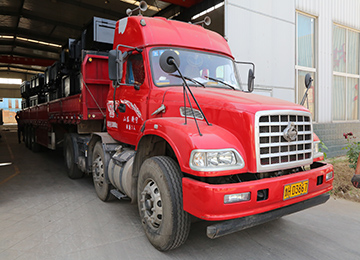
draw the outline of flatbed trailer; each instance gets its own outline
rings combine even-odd
[[[36,152],[40,148],[39,144],[50,149],[56,149],[60,144],[62,147],[62,141],[66,133],[89,134],[93,132],[103,132],[106,115],[106,99],[110,83],[108,76],[108,57],[93,52],[90,54],[85,54],[81,67],[81,93],[47,102],[23,109],[20,114],[24,127],[25,144]]]

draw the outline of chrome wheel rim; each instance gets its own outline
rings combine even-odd
[[[101,156],[97,156],[93,163],[93,179],[96,186],[102,187],[104,183],[104,177],[105,179],[104,172],[104,165]]]
[[[162,222],[163,216],[162,201],[160,191],[155,181],[149,178],[146,185],[141,193],[141,201],[140,199],[141,206],[141,210],[143,217],[143,223],[149,226],[154,229],[158,229]]]

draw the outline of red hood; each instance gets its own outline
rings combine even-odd
[[[193,93],[201,107],[209,123],[221,127],[234,135],[240,142],[247,152],[242,154],[248,166],[250,171],[256,171],[255,160],[250,158],[256,158],[255,142],[256,144],[255,128],[256,124],[255,119],[256,112],[270,110],[293,110],[309,112],[304,107],[290,102],[278,99],[255,94],[242,92],[229,89],[192,87]],[[158,93],[153,93],[156,98],[151,99],[153,102],[157,100],[157,102],[152,104],[151,112],[158,108],[160,103],[164,104],[166,108],[165,112],[154,116],[169,117],[181,117],[180,108],[184,106],[183,90],[182,87],[168,87],[170,88],[157,89]],[[195,102],[191,99],[193,107],[196,108]],[[188,100],[186,106],[189,107]],[[189,118],[192,115],[188,114]]]
[[[231,111],[232,110],[236,110],[240,112],[247,112],[253,114],[261,110],[290,110],[309,111],[302,106],[290,102],[275,98],[249,93],[227,89],[207,88],[198,88],[192,88],[193,93],[202,109],[218,109]],[[175,103],[183,103],[183,99],[179,95],[183,95],[182,88],[177,88],[173,87],[166,92],[164,100],[164,103],[178,101]],[[191,99],[192,103],[194,104],[193,100]]]

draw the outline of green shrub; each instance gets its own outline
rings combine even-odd
[[[347,142],[347,145],[343,148],[341,149],[344,149],[348,150],[346,154],[348,159],[349,165],[349,167],[355,169],[357,164],[358,157],[360,152],[360,142],[356,142],[355,140],[356,138],[351,131],[348,133],[344,133],[343,135]]]
[[[324,156],[324,159],[327,159],[327,155],[326,151],[328,151],[328,147],[320,140],[319,148],[319,152],[322,152]]]

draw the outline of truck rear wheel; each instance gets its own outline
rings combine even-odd
[[[65,166],[66,164],[68,176],[72,179],[77,179],[82,178],[84,174],[78,167],[75,161],[75,157],[74,145],[72,137],[70,135],[66,135],[65,139],[64,148]]]
[[[29,127],[27,124],[24,128],[24,132],[25,144],[26,147],[29,148]]]
[[[189,214],[183,210],[182,189],[182,174],[178,165],[170,157],[160,156],[147,159],[142,165],[139,173],[138,184],[138,207],[140,216],[147,238],[154,247],[161,251],[167,251],[178,247],[185,242],[189,234],[191,222]]]
[[[33,146],[32,130],[32,126],[31,124],[28,128],[28,147],[31,151]]]
[[[108,164],[109,161],[103,150],[103,148],[101,142],[97,142],[95,146],[93,151],[92,164],[92,171],[94,186],[97,194],[100,199],[104,201],[108,201],[114,198],[114,196],[110,193],[111,187],[111,183],[110,185],[109,181],[106,176],[107,176],[107,172]]]
[[[30,140],[31,145],[30,149],[34,152],[39,152],[40,150],[40,146],[36,141],[36,129],[33,127],[32,126],[29,130],[30,134],[29,134],[31,141]]]

